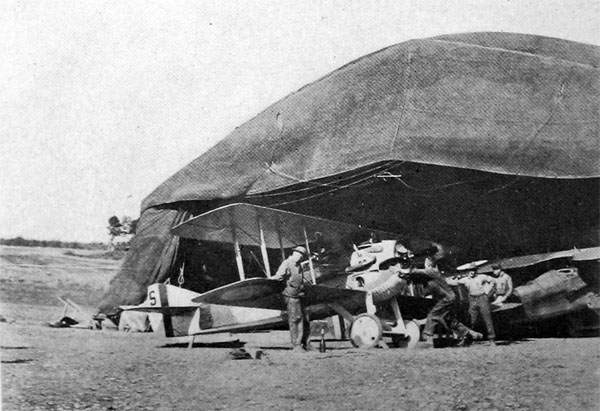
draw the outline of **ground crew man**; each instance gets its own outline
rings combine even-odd
[[[482,335],[472,330],[465,326],[456,319],[453,312],[456,297],[454,292],[436,267],[429,263],[425,269],[419,269],[412,266],[409,260],[401,262],[401,275],[410,279],[415,282],[419,282],[424,284],[426,293],[432,296],[436,303],[432,309],[428,313],[423,333],[425,340],[424,348],[428,348],[433,347],[433,336],[436,324],[440,324],[444,328],[453,331],[463,343],[466,337],[474,339],[481,339]]]
[[[495,301],[491,304],[497,305],[501,305],[512,295],[513,291],[513,286],[512,279],[507,273],[503,271],[500,263],[496,263],[492,265],[493,271],[495,278]]]
[[[308,342],[310,335],[310,325],[307,313],[303,303],[304,293],[304,283],[305,279],[303,270],[300,263],[308,257],[306,248],[299,246],[294,248],[291,255],[281,263],[280,267],[272,278],[276,280],[285,281],[286,285],[282,293],[286,301],[290,336],[293,350],[302,352],[309,348]]]
[[[471,327],[475,327],[478,317],[482,317],[487,329],[487,337],[491,345],[495,345],[495,333],[491,315],[491,310],[488,292],[492,292],[495,285],[495,279],[489,276],[477,273],[477,269],[475,267],[466,277],[460,278],[449,278],[446,280],[448,284],[453,285],[463,284],[467,288],[469,295],[469,313],[471,321]]]

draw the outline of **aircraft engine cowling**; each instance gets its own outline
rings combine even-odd
[[[373,298],[373,302],[377,303],[388,300],[398,295],[405,294],[408,288],[408,284],[406,280],[400,278],[396,275],[391,275],[386,281],[375,287],[370,290]]]

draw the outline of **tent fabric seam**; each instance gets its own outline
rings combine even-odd
[[[434,42],[444,43],[449,44],[464,45],[469,46],[476,48],[486,49],[500,51],[512,54],[516,54],[533,57],[550,60],[552,62],[563,62],[569,65],[579,66],[586,68],[591,68],[596,70],[600,69],[600,66],[595,66],[591,64],[575,62],[576,61],[562,59],[558,57],[539,54],[528,53],[523,51],[506,49],[477,44],[446,40],[442,39],[431,38],[422,40],[430,40]],[[456,60],[463,61],[458,59]]]

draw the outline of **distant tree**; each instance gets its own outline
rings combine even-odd
[[[130,229],[132,234],[135,234],[137,231],[137,227],[139,219],[136,219],[131,222],[131,226]]]
[[[0,245],[10,246],[31,247],[45,247],[62,248],[85,249],[94,250],[105,249],[106,245],[98,242],[92,243],[66,242],[55,240],[45,240],[25,239],[21,237],[14,237],[16,238],[4,239],[0,239]]]
[[[117,236],[121,234],[121,229],[122,225],[117,216],[113,216],[108,219],[108,224],[109,224],[107,228],[111,237]]]
[[[133,220],[130,216],[123,216],[121,220],[122,227],[121,228],[123,233],[126,234],[131,234],[131,227]]]
[[[135,233],[137,226],[137,220],[133,220],[133,218],[129,216],[123,216],[120,221],[117,216],[113,216],[108,219],[108,229],[110,240],[109,245],[112,252],[118,248],[127,250],[129,247],[129,242]]]

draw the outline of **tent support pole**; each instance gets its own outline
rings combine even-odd
[[[258,225],[260,237],[261,247],[261,252],[267,278],[271,278],[271,273],[268,256],[267,249],[261,222],[260,217],[259,217],[257,221],[258,221]]]
[[[316,284],[316,278],[313,265],[310,256],[311,254],[308,239],[307,232],[305,226],[303,226],[304,237],[305,241],[305,245],[307,250],[308,256],[308,260],[311,277],[313,284]]]

